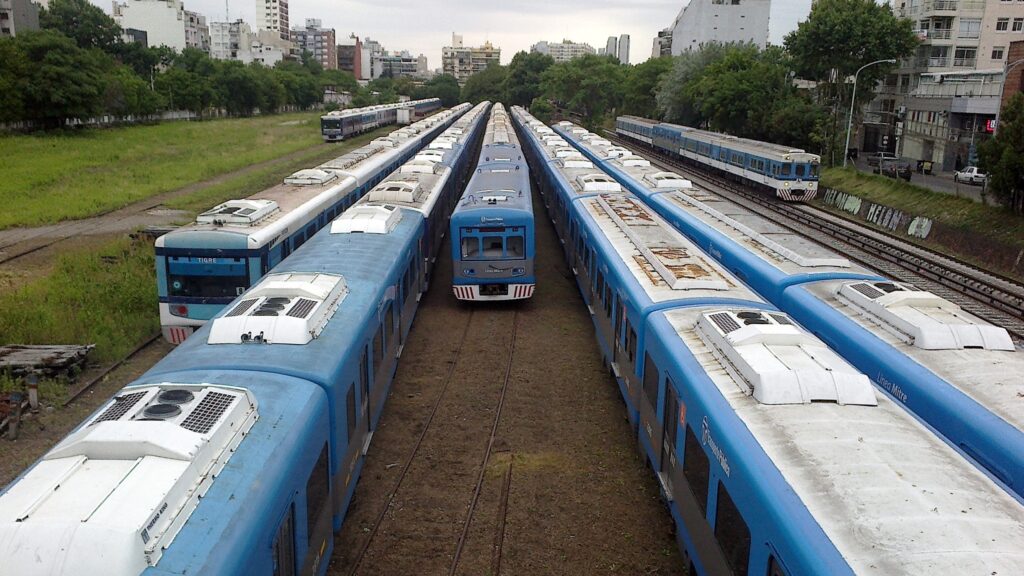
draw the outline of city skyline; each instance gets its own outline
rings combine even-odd
[[[448,4],[443,12],[422,10],[422,5],[406,0],[393,1],[386,7],[362,0],[292,0],[289,4],[291,28],[302,27],[307,18],[320,18],[324,27],[335,29],[337,38],[347,37],[351,32],[364,39],[369,37],[381,43],[386,49],[396,51],[407,50],[414,56],[421,53],[427,56],[430,70],[441,68],[441,48],[450,44],[452,32],[463,35],[467,46],[478,46],[488,41],[502,49],[501,64],[507,64],[518,51],[527,51],[538,41],[560,41],[565,39],[601,47],[610,35],[630,34],[633,46],[630,56],[631,65],[641,63],[650,56],[649,45],[660,29],[670,26],[685,3],[680,1],[648,0],[625,5],[604,0],[584,2],[577,0],[550,3],[528,0],[516,4],[514,8],[501,6],[483,6],[467,0],[456,0]],[[769,40],[775,45],[809,13],[811,0],[775,0],[772,7]],[[184,0],[186,9],[205,15],[208,22],[226,21],[224,0]],[[256,29],[256,2],[252,0],[230,0],[228,7],[230,20],[243,19]],[[112,2],[89,0],[110,14]]]

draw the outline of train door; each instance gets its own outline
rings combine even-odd
[[[363,423],[360,427],[360,439],[364,438],[369,432],[370,428],[369,407],[369,384],[370,378],[368,358],[368,354],[365,345],[360,359],[359,372],[359,388],[361,400],[359,420]]]
[[[678,426],[680,418],[680,408],[678,395],[670,378],[666,377],[665,381],[666,391],[663,418],[663,433],[660,477],[669,500],[673,500],[673,484],[672,479],[676,466],[676,456],[675,445]]]

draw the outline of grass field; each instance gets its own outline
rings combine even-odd
[[[60,256],[54,270],[50,275],[34,279],[0,294],[0,342],[24,344],[97,344],[90,359],[105,363],[120,358],[160,327],[156,301],[153,248],[149,243],[125,239],[114,241],[98,249],[82,247],[73,249]]]
[[[5,161],[4,177],[0,181],[0,201],[6,208],[0,215],[0,229],[18,226],[32,226],[97,215],[153,195],[169,191],[237,169],[315,146],[322,142],[316,112],[251,118],[215,120],[203,122],[170,122],[157,125],[80,131],[57,134],[0,136],[0,155]]]
[[[1024,219],[998,207],[986,206],[970,200],[935,192],[919,186],[876,175],[866,174],[849,169],[833,168],[824,171],[821,181],[822,186],[832,188],[855,195],[863,199],[942,222],[948,225],[972,231],[1013,246],[1024,246]]]

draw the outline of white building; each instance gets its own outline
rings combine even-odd
[[[442,67],[445,74],[450,74],[456,77],[460,85],[464,85],[467,79],[472,75],[482,71],[493,64],[499,64],[501,49],[494,46],[487,40],[481,47],[464,47],[462,35],[452,34],[452,45],[442,47]]]
[[[725,43],[749,42],[763,48],[767,45],[769,29],[769,19],[771,8],[771,0],[690,0],[678,14],[671,28],[672,55],[678,55],[685,51],[699,49],[702,45],[714,42]]]
[[[665,56],[671,56],[672,40],[672,28],[666,28],[665,30],[659,31],[658,35],[654,38],[652,48],[652,58],[657,58]]]
[[[281,40],[290,40],[288,3],[287,0],[255,0],[256,14],[256,26],[257,30],[265,30],[277,32]]]
[[[620,63],[629,65],[630,61],[629,57],[630,53],[630,34],[623,34],[619,36],[617,56]]]
[[[234,22],[214,22],[210,24],[211,44],[210,54],[212,58],[224,60],[237,60],[247,64],[253,61],[252,45],[256,40],[250,26],[240,19]]]
[[[603,54],[611,56],[618,57],[618,38],[614,36],[609,36],[606,42]]]
[[[30,0],[0,0],[0,36],[15,36],[19,31],[39,30],[39,6]]]
[[[595,54],[594,48],[588,44],[584,43],[576,43],[569,40],[564,40],[561,42],[553,42],[541,41],[531,46],[531,52],[543,54],[551,56],[555,62],[565,62],[589,54]]]
[[[183,50],[187,47],[209,47],[209,33],[204,18],[195,13],[184,10],[182,0],[129,0],[121,3],[114,1],[113,6],[113,19],[123,29],[133,29],[145,31],[147,35],[148,46],[153,47],[164,45],[179,51]],[[205,40],[203,36],[205,30]]]
[[[360,59],[361,57],[360,70],[360,74],[356,79],[363,80],[371,80],[380,77],[382,70],[378,68],[374,70],[373,65],[374,61],[380,62],[379,56],[384,53],[383,46],[378,42],[367,37],[361,44]]]

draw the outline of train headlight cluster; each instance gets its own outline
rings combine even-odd
[[[172,314],[183,317],[188,317],[189,309],[187,305],[175,305],[170,308]]]
[[[518,268],[514,268],[512,271],[513,276],[520,276],[525,274],[525,268],[519,267]]]
[[[467,268],[463,270],[463,273],[466,275],[475,275],[475,269],[471,268]]]

